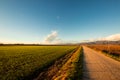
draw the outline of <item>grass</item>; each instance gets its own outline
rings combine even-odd
[[[82,57],[83,59],[82,55],[82,51],[83,51],[81,47],[79,47],[77,51],[74,53],[73,54],[70,59],[66,62],[58,73],[54,78],[54,80],[81,80],[82,76]]]
[[[29,79],[29,80],[31,79],[44,68],[50,65],[56,60],[63,56],[72,51],[77,47],[75,46],[0,46],[0,80],[14,80]]]
[[[77,80],[82,80],[83,74],[83,48],[81,46],[79,58],[77,64],[76,62],[75,66],[76,74],[75,72],[73,77],[75,78],[72,80],[76,79]]]
[[[102,52],[106,55],[116,60],[120,61],[120,45],[114,45],[108,44],[110,45],[88,45],[88,47],[89,47]]]

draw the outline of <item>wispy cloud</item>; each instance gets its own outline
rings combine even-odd
[[[46,36],[43,42],[45,44],[57,44],[62,42],[62,41],[58,36],[58,32],[56,31],[52,31],[51,33],[47,35],[47,38]]]
[[[88,42],[101,41],[116,41],[120,40],[120,34],[114,34],[106,37],[93,39],[83,40],[80,42]]]
[[[115,41],[120,40],[120,34],[116,34],[112,35],[99,39],[100,40],[104,40]]]

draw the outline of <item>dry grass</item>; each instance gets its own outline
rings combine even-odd
[[[108,44],[109,45],[105,44],[107,45],[89,45],[87,46],[96,50],[101,51],[105,53],[108,53],[106,54],[111,56],[109,57],[115,58],[119,60],[120,60],[120,45],[116,45]]]
[[[81,61],[82,55],[82,51],[81,47],[79,48],[78,49],[75,53],[74,52],[70,59],[66,62],[60,70],[53,78],[53,80],[75,80],[73,79],[79,80],[77,79],[78,77],[79,74],[79,79],[82,73],[83,72],[78,72],[81,71],[80,67],[81,64],[82,66],[80,59]],[[79,70],[78,71],[78,66],[79,66]],[[80,65],[79,65],[79,64],[80,64]]]

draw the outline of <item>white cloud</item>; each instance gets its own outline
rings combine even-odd
[[[114,41],[120,40],[120,34],[113,34],[115,35],[111,35],[107,37],[103,38],[99,39],[101,40],[105,40]]]
[[[46,37],[45,38],[43,42],[45,44],[57,44],[62,42],[62,41],[58,36],[58,32],[57,31],[53,31]]]
[[[93,39],[85,40],[80,41],[82,42],[88,42],[101,41],[116,41],[120,40],[120,34],[114,34],[106,37]]]
[[[46,37],[45,38],[43,42],[45,44],[60,44],[73,43],[87,42],[101,41],[107,40],[111,41],[115,41],[120,40],[120,34],[116,34],[105,37],[101,38],[93,39],[78,41],[63,41],[63,40],[59,38],[58,33],[57,31],[53,31]]]

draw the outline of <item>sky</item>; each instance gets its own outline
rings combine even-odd
[[[53,43],[61,43],[80,42],[89,40],[93,40],[108,39],[108,37],[120,38],[120,0],[0,0],[0,43],[48,43],[46,44]]]

